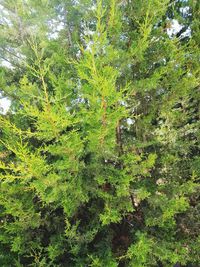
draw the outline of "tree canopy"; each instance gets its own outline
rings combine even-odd
[[[200,207],[199,199],[200,157],[200,126],[199,113],[200,101],[199,69],[200,57],[200,2],[196,0],[78,0],[0,0],[0,87],[1,97],[7,97],[12,102],[9,111],[0,115],[0,267],[18,266],[53,267],[59,266],[80,267],[145,267],[200,266],[200,239],[199,235]]]

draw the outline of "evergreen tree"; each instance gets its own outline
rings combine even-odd
[[[139,0],[131,1],[105,0],[91,1],[93,0],[13,1],[1,0],[0,5],[1,9],[0,26],[0,56],[2,60],[0,84],[2,95],[10,98],[12,102],[9,112],[0,116],[0,265],[4,267],[15,266],[66,266],[119,267],[196,266],[200,263],[199,212],[199,179],[200,175],[199,162],[199,108],[200,104],[199,75],[199,16],[200,8],[199,1]],[[180,29],[174,29],[172,24],[177,21],[181,24]],[[9,62],[6,68],[5,61]]]

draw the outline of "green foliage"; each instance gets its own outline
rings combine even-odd
[[[0,97],[8,97],[11,101],[9,112],[0,114],[0,267],[21,266],[118,267],[170,267],[176,264],[183,266],[198,266],[200,259],[199,221],[200,217],[199,192],[200,162],[199,105],[200,107],[199,70],[199,15],[200,9],[198,1],[140,0],[131,1],[105,0],[83,0],[79,1],[65,0],[42,1],[24,0],[11,1],[2,0],[0,6]],[[172,24],[177,21],[181,24],[181,28],[174,31]]]

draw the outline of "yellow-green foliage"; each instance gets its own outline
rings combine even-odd
[[[109,0],[51,1],[22,0],[12,1],[2,0],[0,6],[0,57],[1,67],[0,90],[2,97],[8,97],[11,101],[9,112],[0,114],[0,266],[5,267],[17,266],[126,267],[171,267],[177,264],[184,266],[199,266],[200,259],[199,248],[199,179],[200,175],[199,162],[199,108],[200,104],[199,77],[199,1],[140,0],[128,1]],[[173,25],[178,20],[182,28],[173,29]],[[175,30],[174,34],[169,32]]]

